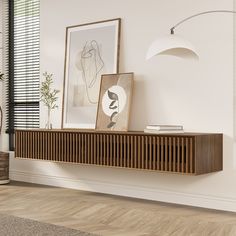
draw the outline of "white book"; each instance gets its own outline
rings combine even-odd
[[[168,134],[175,133],[184,133],[184,130],[162,130],[148,129],[144,129],[144,132],[147,133],[162,134],[163,134],[170,133]]]
[[[183,130],[183,126],[179,125],[148,125],[147,124],[146,129],[159,130]]]

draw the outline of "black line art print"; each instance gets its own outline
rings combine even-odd
[[[83,47],[82,51],[79,54],[79,63],[76,65],[79,70],[82,71],[82,78],[85,84],[85,89],[87,98],[90,104],[96,104],[98,103],[97,99],[96,101],[91,99],[91,97],[89,93],[89,89],[93,88],[98,80],[101,72],[103,70],[104,66],[105,65],[101,55],[101,52],[99,44],[96,40],[90,40],[92,41],[87,41]]]

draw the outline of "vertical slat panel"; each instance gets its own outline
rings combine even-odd
[[[145,141],[144,136],[141,136],[141,169],[144,169],[145,168],[144,157],[145,153],[144,152],[145,150],[144,149]]]
[[[66,144],[65,145],[66,139],[66,133],[62,133],[62,153],[61,160],[59,160],[63,162],[64,158],[65,160],[66,152],[66,148],[65,150]]]
[[[24,151],[23,138],[23,132],[20,132],[20,145],[21,149],[20,153],[20,157],[24,157],[23,153]]]
[[[172,155],[173,153],[173,172],[176,172],[176,139],[174,136],[172,139],[173,151]]]
[[[20,157],[20,152],[21,148],[20,143],[20,136],[19,131],[16,131],[16,143],[15,147],[16,145],[16,150],[15,157]]]
[[[148,138],[149,137],[145,136],[145,156],[144,161],[145,159],[145,165],[144,169],[148,169],[149,160],[148,151]]]
[[[32,158],[32,132],[28,132],[29,134],[29,139],[28,143],[29,147],[29,158]]]
[[[190,140],[190,155],[189,153],[190,157],[190,173],[194,173],[193,164],[193,141],[191,137]]]
[[[34,159],[37,159],[38,155],[37,147],[38,137],[38,132],[34,132]]]
[[[21,132],[19,131],[17,131],[17,138],[18,136],[17,141],[18,139],[17,144],[18,144],[17,153],[16,157],[22,157],[21,152],[22,148],[21,141]]]
[[[53,151],[54,147],[53,142],[53,134],[55,133],[51,132],[49,134],[50,141],[49,150],[49,160],[51,160],[52,162],[53,158]]]
[[[160,152],[161,150],[160,154],[161,168],[160,168],[162,172],[164,169],[164,138],[163,137],[159,138],[161,139],[161,148]]]
[[[137,168],[138,168],[138,160],[137,162],[138,156],[137,144],[138,140],[137,142],[137,137],[135,134],[134,141],[134,167]]]
[[[60,149],[60,142],[59,144],[60,135],[59,137],[60,133],[58,132],[56,132],[55,137],[56,152],[56,155],[54,160],[57,161],[59,160],[60,152],[61,152]]]
[[[100,135],[100,152],[99,165],[103,165],[104,152],[103,147],[103,135]]]
[[[84,133],[82,133],[81,136],[81,145],[80,143],[81,147],[81,163],[84,163],[85,154],[83,153],[85,153],[84,146],[85,148],[84,143]]]
[[[63,161],[64,155],[64,133],[61,132],[60,135],[60,139],[59,140],[61,147],[61,152],[59,161]]]
[[[45,160],[48,160],[48,141],[49,143],[48,139],[48,135],[49,133],[48,132],[44,132],[44,137],[45,143],[44,150],[44,154]]]
[[[83,141],[83,145],[84,149],[82,150],[84,150],[83,157],[83,163],[87,163],[87,134],[85,133],[83,133],[83,139],[84,137]]]
[[[91,134],[88,134],[87,137],[87,147],[88,145],[87,152],[87,156],[88,158],[87,163],[90,164],[91,164],[91,149],[92,151],[91,144]]]
[[[153,147],[152,138],[150,135],[148,138],[148,142],[149,156],[149,164],[148,169],[152,170],[153,168]]]
[[[71,136],[71,153],[72,151],[71,158],[71,162],[74,163],[75,151],[75,145],[76,147],[75,142],[75,133],[72,133]]]
[[[166,136],[164,139],[165,150],[165,154],[164,161],[165,159],[164,170],[167,171],[168,171],[168,139]]]
[[[116,135],[116,166],[119,166],[120,157],[119,156],[120,146],[119,141],[119,137],[120,136]]]
[[[83,134],[79,133],[78,136],[78,163],[82,163],[82,150],[81,135]]]
[[[113,136],[113,166],[116,166],[117,152],[116,137],[115,135],[111,135]]]
[[[172,145],[172,137],[167,138],[169,139],[168,142],[169,140],[168,145],[169,150],[168,155],[169,166],[168,170],[170,171],[174,170],[172,168],[172,161],[173,157],[172,150],[173,146]]]
[[[153,150],[153,154],[152,161],[153,167],[152,165],[153,170],[156,170],[157,168],[156,164],[157,156],[157,150],[156,152],[157,148],[156,137],[152,137]]]
[[[92,138],[96,135],[92,134],[90,136],[90,145],[91,149],[90,156],[90,163],[93,164],[94,164],[94,150],[95,152],[94,147],[94,138]]]
[[[134,136],[133,135],[129,138],[131,138],[131,142],[130,140],[131,144],[129,145],[131,145],[130,154],[130,167],[133,168],[134,166]]]
[[[97,163],[95,164],[100,165],[100,162],[99,162],[101,154],[100,147],[100,136],[98,133],[97,138],[97,156],[96,157]]]
[[[39,142],[40,155],[39,159],[43,160],[41,159],[43,159],[43,149],[44,145],[43,140],[44,142],[43,137],[43,133],[41,132],[39,132],[40,136],[40,144]]]
[[[45,138],[46,139],[45,146],[45,159],[48,160],[48,156],[49,142],[49,132],[44,132]]]
[[[118,166],[123,167],[123,137],[124,136],[120,135],[120,165]]]
[[[93,163],[96,164],[97,162],[97,134],[94,134],[93,141],[93,145],[94,149],[93,154]]]
[[[27,159],[27,145],[26,145],[23,144],[26,143],[27,144],[27,132],[22,133],[24,134],[23,142],[25,143],[22,143],[22,145],[24,145],[24,158],[25,156]]]
[[[184,159],[185,155],[184,148],[185,142],[183,141],[185,141],[183,137],[182,136],[181,141],[182,152],[181,159],[181,172],[184,173],[185,171],[184,166],[185,162]]]
[[[57,133],[55,132],[53,132],[52,137],[52,143],[53,147],[52,150],[52,160],[55,161],[56,159],[58,147],[57,148],[56,141]]]
[[[28,141],[28,132],[25,132],[25,144],[26,142],[25,149],[25,157],[28,158],[28,147],[27,143]]]
[[[27,132],[27,158],[30,158],[31,160],[32,156],[32,132],[28,131]]]
[[[127,160],[127,150],[126,143],[127,145],[126,139],[126,135],[124,135],[123,138],[123,167],[126,167],[127,162],[126,164]]]
[[[141,138],[142,137],[138,136],[137,145],[137,155],[138,153],[137,157],[137,161],[138,163],[137,168],[141,169]]]
[[[48,160],[48,153],[49,139],[48,137],[49,133],[48,132],[44,132],[45,140],[46,140],[45,143],[45,150],[44,148],[45,156],[45,160]]]
[[[75,146],[75,151],[74,162],[77,163],[78,163],[78,150],[79,146],[78,141],[78,133],[75,133],[75,142],[74,140]]]
[[[178,136],[177,141],[177,172],[180,172],[180,167],[181,169],[180,162],[180,139]]]
[[[111,134],[107,137],[109,137],[109,146],[110,146],[109,150],[109,154],[108,158],[109,166],[113,166],[113,157],[114,159],[113,154],[114,154],[113,151],[113,135]]]
[[[106,135],[102,135],[103,142],[102,147],[103,153],[102,164],[105,165],[106,165],[106,156],[107,152],[106,145]]]
[[[127,139],[127,167],[130,168],[131,166],[131,160],[130,155],[131,151],[130,144],[130,137],[128,134]]]
[[[188,140],[190,139],[186,138],[185,137],[186,151],[185,157],[186,159],[186,166],[185,173],[189,173],[189,147]]]

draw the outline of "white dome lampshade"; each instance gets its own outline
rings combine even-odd
[[[188,59],[197,59],[199,58],[197,53],[193,45],[187,40],[181,37],[174,34],[170,34],[159,38],[155,41],[153,42],[149,48],[146,56],[146,60],[150,59],[151,58],[156,55],[170,55]]]

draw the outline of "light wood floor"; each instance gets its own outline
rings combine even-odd
[[[165,236],[169,235],[176,236],[236,236],[236,214],[232,213],[208,210],[201,209],[149,201],[126,198],[67,189],[59,188],[17,182],[13,182],[9,185],[0,185],[0,213],[4,213],[17,216],[68,227],[94,233],[101,235],[119,236]]]

